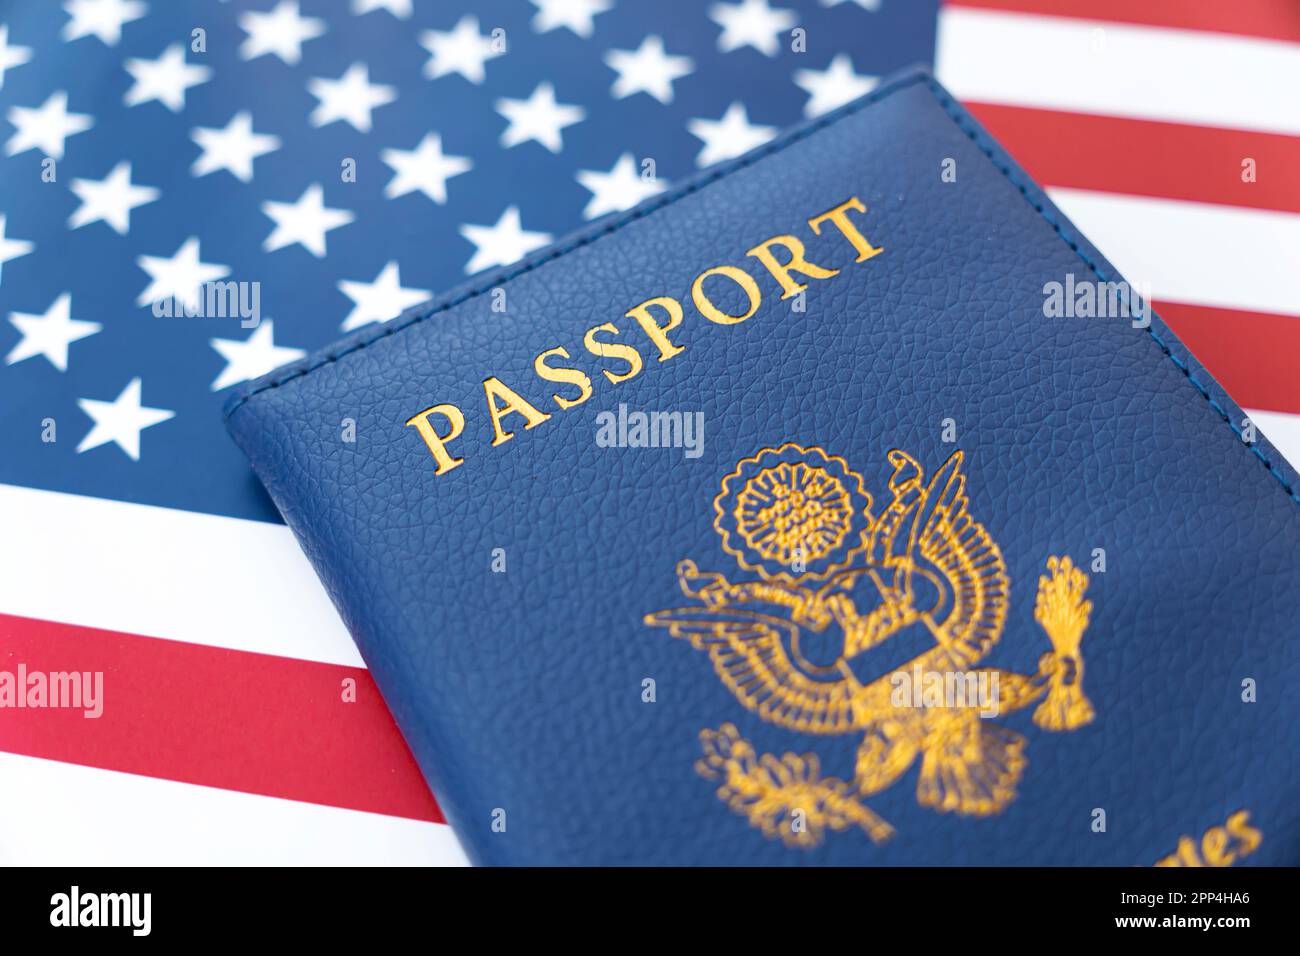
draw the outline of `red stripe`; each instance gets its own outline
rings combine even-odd
[[[1176,303],[1154,303],[1156,311],[1240,406],[1300,415],[1300,317],[1248,312]]]
[[[91,671],[103,672],[103,715],[89,720],[78,709],[0,709],[0,751],[275,797],[436,822],[444,820],[367,670],[231,650],[9,616],[0,614],[0,670],[15,674],[21,662],[30,672]],[[343,681],[354,679],[356,702],[343,702]]]
[[[1300,168],[1300,137],[980,103],[965,104],[1040,184],[1295,212],[1300,212],[1300,177],[1293,173]],[[1243,182],[1243,162],[1247,158],[1254,159],[1255,182]]]
[[[945,0],[945,6],[962,7],[1116,22],[1140,25],[1242,35],[1291,42],[1300,42],[1300,6],[1292,0],[1227,0],[1221,3],[1210,0]]]

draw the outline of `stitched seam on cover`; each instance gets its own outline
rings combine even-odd
[[[1104,282],[1111,281],[1076,242],[1064,233],[1060,225],[1048,212],[1046,207],[1031,197],[1025,184],[1020,182],[1011,168],[998,160],[993,148],[984,142],[985,138],[981,131],[963,124],[960,108],[932,78],[925,76],[924,81],[954,123],[985,155],[1030,204],[1100,280]],[[1295,503],[1300,504],[1300,495],[1255,443],[1245,441],[1241,430],[1207,388],[1197,379],[1188,365],[1166,344],[1149,324],[1145,330],[1154,342],[1182,373],[1235,435],[1239,443],[1247,446]]]
[[[427,312],[418,312],[402,321],[390,322],[381,334],[352,344],[335,354],[326,355],[316,362],[258,387],[239,398],[225,413],[224,420],[229,420],[239,408],[257,395],[302,377],[345,356],[411,327],[433,316],[450,310],[607,236],[629,224],[652,215],[740,170],[747,168],[876,103],[899,91],[929,80],[927,75],[916,75],[877,90],[851,107],[826,117],[776,140],[754,153],[723,167],[665,196],[661,200],[616,219],[605,227],[538,259],[435,306]]]

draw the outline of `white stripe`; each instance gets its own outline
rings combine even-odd
[[[5,543],[0,549],[0,612],[41,619],[233,649],[361,667],[360,655],[288,527],[277,525],[0,484],[0,525]]]
[[[466,865],[465,856],[449,826],[235,792],[4,753],[0,755],[0,866],[353,865]]]
[[[1212,33],[957,8],[944,8],[939,15],[936,75],[959,99],[1219,127],[1300,134],[1300,44]]]
[[[1149,283],[1152,298],[1211,306],[1300,316],[1300,298],[1295,289],[1300,270],[1300,214],[1050,187],[1047,192],[1073,222],[1138,289]]]
[[[1246,410],[1247,414],[1269,440],[1295,469],[1300,470],[1300,415],[1260,410]]]

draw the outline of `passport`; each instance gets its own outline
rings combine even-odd
[[[1235,865],[1299,863],[1300,643],[1300,485],[1294,472],[1126,281],[960,105],[923,70],[891,77],[866,97],[524,260],[250,384],[227,404],[228,426],[319,573],[467,854],[480,864]],[[1213,248],[1188,269],[1215,269]]]

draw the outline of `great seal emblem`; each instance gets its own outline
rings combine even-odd
[[[894,828],[868,807],[864,799],[894,784],[918,761],[917,801],[937,811],[971,815],[998,814],[1013,798],[1027,763],[1024,735],[980,716],[982,711],[1010,712],[1037,703],[1032,719],[1041,729],[1071,731],[1093,720],[1094,709],[1082,690],[1083,666],[1080,644],[1091,614],[1086,575],[1067,557],[1050,557],[1038,584],[1035,617],[1051,642],[1031,676],[977,665],[1000,638],[1008,616],[1009,582],[1003,555],[984,527],[969,515],[962,452],[956,452],[927,480],[919,463],[904,451],[890,451],[889,502],[876,514],[864,481],[843,459],[818,448],[786,444],[745,458],[723,480],[713,508],[722,548],[750,578],[733,580],[683,559],[677,566],[678,587],[694,604],[646,614],[645,621],[707,653],[717,675],[742,705],[768,722],[808,735],[862,734],[851,778],[824,777],[816,754],[759,754],[730,722],[700,732],[704,755],[695,765],[700,774],[719,783],[716,795],[767,835],[804,848],[821,842],[826,831],[860,827],[877,843],[891,837]],[[898,674],[961,675],[995,690],[992,702],[900,702]],[[934,641],[916,657],[881,674],[860,675],[853,663],[902,631],[923,627]]]

